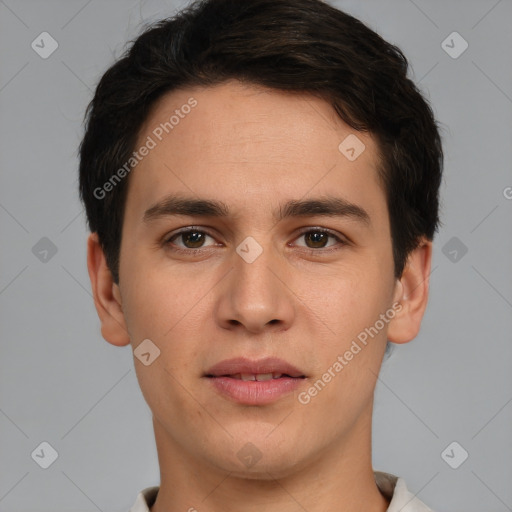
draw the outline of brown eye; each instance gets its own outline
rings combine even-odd
[[[310,246],[308,243],[308,247],[315,248],[323,248],[328,241],[330,235],[324,232],[316,231],[311,231],[302,235],[305,237],[306,243],[310,242]]]
[[[311,229],[303,231],[298,238],[298,240],[303,239],[306,244],[297,244],[301,247],[312,249],[322,249],[337,245],[344,245],[344,240],[329,231],[322,229]],[[332,241],[330,244],[330,240]]]
[[[212,237],[203,231],[196,229],[186,229],[171,236],[165,241],[165,245],[170,247],[177,251],[182,251],[198,249],[209,247],[213,244],[205,245],[208,238],[214,240]]]
[[[201,247],[204,242],[205,234],[201,232],[197,231],[191,231],[186,233],[182,233],[178,236],[181,236],[181,240],[186,247],[192,248],[196,248]]]

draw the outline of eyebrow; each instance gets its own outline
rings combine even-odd
[[[290,200],[273,212],[273,218],[277,221],[292,217],[320,216],[345,217],[353,219],[369,226],[371,222],[370,217],[365,209],[342,198],[330,196],[305,200]],[[228,217],[230,213],[229,208],[226,204],[220,201],[204,199],[198,199],[171,195],[166,197],[146,210],[142,218],[145,223],[165,217],[179,215],[198,217]]]

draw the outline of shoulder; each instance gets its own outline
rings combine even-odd
[[[390,500],[389,506],[386,512],[432,512],[434,511],[421,501],[412,493],[408,490],[405,480],[389,473],[374,471],[376,484],[383,495]]]
[[[130,508],[129,512],[149,512],[150,508],[154,503],[159,490],[159,486],[152,486],[144,489],[139,492],[135,501],[134,505]]]

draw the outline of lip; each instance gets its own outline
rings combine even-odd
[[[301,371],[289,363],[281,359],[272,357],[265,358],[258,360],[251,360],[243,357],[239,357],[222,361],[210,368],[204,375],[209,376],[218,377],[239,374],[237,373],[254,374],[280,373],[289,375],[291,377],[306,377]]]
[[[204,376],[214,389],[224,397],[240,404],[249,405],[263,405],[271,403],[296,390],[305,380],[306,376],[294,366],[281,359],[275,358],[267,358],[255,361],[244,358],[235,358],[220,362],[208,370]],[[233,375],[240,374],[258,374],[279,373],[283,374],[281,377],[263,381],[246,381],[233,378]]]

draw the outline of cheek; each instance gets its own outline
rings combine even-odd
[[[381,315],[388,307],[386,299],[388,291],[383,285],[384,280],[379,282],[364,273],[359,273],[340,283],[321,301],[320,316],[325,324],[329,327],[328,335],[318,337],[315,343],[319,357],[311,384],[303,398],[310,401],[307,407],[312,416],[324,418],[327,410],[329,410],[333,435],[349,421],[354,421],[372,399],[376,381],[385,345],[386,332],[385,328],[372,336],[367,335],[367,329],[375,325]]]
[[[189,293],[180,281],[155,271],[139,275],[131,282],[126,294],[125,318],[130,332],[133,336],[132,341],[134,349],[143,339],[149,339],[160,349],[160,354],[148,367],[136,360],[134,361],[141,390],[148,404],[153,411],[165,409],[176,410],[186,409],[190,405],[180,383],[186,383],[198,370],[194,365],[198,358],[198,348],[195,340],[201,339],[197,331],[203,323],[196,321],[197,315],[204,314],[204,307],[201,299],[208,287],[203,292]]]
[[[195,273],[191,275],[185,274],[178,268],[166,270],[150,261],[134,258],[131,268],[127,265],[126,269],[127,281],[122,289],[123,309],[126,321],[130,331],[137,338],[154,338],[162,341],[170,337],[177,326],[191,315],[200,303],[202,298],[208,291],[208,284]]]
[[[151,389],[165,389],[175,383],[174,377],[181,383],[197,372],[197,362],[201,357],[200,345],[205,339],[205,319],[210,318],[212,306],[208,293],[214,284],[198,273],[192,275],[181,273],[176,270],[165,272],[149,264],[149,270],[137,274],[126,289],[123,298],[125,318],[131,336],[134,349],[143,339],[150,339],[161,352],[155,363],[155,372],[159,372],[154,377],[148,376],[141,368],[141,386],[146,383],[146,379],[157,378],[159,382],[147,382],[148,386],[158,386]]]
[[[329,278],[320,280],[324,285],[320,292],[318,286],[320,281],[316,281],[316,287],[310,286],[302,290],[302,296],[306,297],[306,303],[331,331],[330,340],[335,339],[336,348],[340,348],[351,341],[360,331],[374,323],[387,308],[391,284],[388,276],[376,269],[369,266],[362,265],[357,269],[346,269]]]

